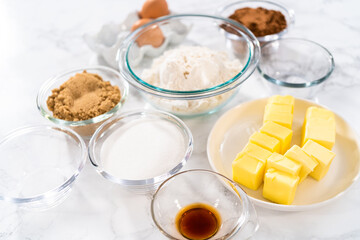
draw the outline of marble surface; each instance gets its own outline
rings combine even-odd
[[[20,1],[0,0],[0,70],[1,76],[0,99],[1,119],[0,138],[16,127],[47,122],[38,112],[35,102],[38,89],[46,79],[67,69],[100,63],[98,57],[88,49],[83,39],[84,33],[96,33],[104,23],[121,22],[127,13],[142,6],[142,0],[125,1],[121,0],[87,1],[83,0],[75,1],[66,0],[62,1]],[[17,209],[12,206],[0,201],[0,239],[29,239],[33,240],[52,239],[165,239],[152,222],[149,209],[151,195],[138,195],[124,191],[114,184],[110,184],[94,171],[88,161],[69,197],[61,205],[46,211],[37,212]],[[303,1],[289,0],[284,3],[296,11],[296,21],[288,36],[308,38],[322,44],[333,53],[336,64],[335,70],[318,97],[318,101],[343,116],[356,131],[360,133],[360,76],[360,16],[358,12],[360,2],[355,0]],[[360,183],[357,182],[338,200],[328,205],[311,211],[301,212],[279,212],[256,207],[261,227],[252,239],[360,239]],[[184,120],[193,132],[195,143],[194,153],[185,168],[210,168],[207,160],[205,148],[208,134],[213,124],[225,111],[242,102],[270,95],[256,73],[242,85],[238,94],[224,109],[212,115]],[[211,13],[226,1],[201,0],[197,1],[184,0],[180,1],[169,0],[170,8],[177,12],[192,12]],[[132,88],[124,110],[149,107]]]

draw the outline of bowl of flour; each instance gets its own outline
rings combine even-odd
[[[260,54],[259,44],[254,35],[242,25],[231,20],[215,16],[194,14],[185,14],[181,15],[172,15],[158,19],[138,29],[129,35],[124,41],[118,52],[118,62],[121,74],[130,84],[143,94],[145,98],[157,108],[181,116],[191,116],[212,113],[224,106],[235,93],[237,89],[253,72],[258,62]],[[156,26],[164,31],[164,36],[175,36],[165,31],[182,31],[182,28],[176,28],[162,27],[175,24],[183,26],[187,31],[186,35],[174,43],[162,47],[144,56],[137,46],[136,39]],[[247,44],[247,49],[240,55],[233,52],[229,45],[229,41],[223,33],[224,25],[236,32],[244,38]]]

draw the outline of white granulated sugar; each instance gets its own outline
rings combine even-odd
[[[185,150],[185,143],[182,134],[175,125],[165,120],[151,119],[138,119],[124,125],[114,131],[104,142],[101,151],[101,156],[104,170],[110,174],[119,178],[132,180],[153,178],[167,172],[176,166],[181,161],[184,156]]]
[[[215,51],[205,47],[193,46],[179,46],[181,47],[164,52],[164,54],[154,60],[151,68],[144,70],[142,76],[143,80],[155,86],[171,90],[189,91],[194,90],[199,90],[213,87],[229,80],[241,71],[241,65],[239,60],[230,60],[226,52]]]

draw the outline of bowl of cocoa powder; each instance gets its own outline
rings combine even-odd
[[[259,1],[237,1],[226,5],[218,9],[217,15],[228,18],[240,23],[250,30],[257,38],[260,43],[261,44],[278,39],[288,32],[289,29],[294,22],[294,14],[293,10],[287,8],[281,4],[274,2],[257,0]],[[232,32],[228,32],[228,37],[234,40],[241,40],[241,38]]]
[[[93,67],[86,67],[67,71],[51,78],[42,85],[37,96],[37,106],[41,114],[50,121],[58,125],[69,127],[75,131],[81,136],[86,139],[90,138],[98,127],[106,120],[114,115],[124,104],[128,94],[128,84],[120,75],[120,73],[110,68],[102,66],[95,66]]]

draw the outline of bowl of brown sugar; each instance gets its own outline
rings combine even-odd
[[[124,103],[127,97],[129,88],[127,82],[123,80],[118,72],[110,68],[102,66],[96,66],[92,67],[86,67],[79,69],[70,70],[52,77],[42,85],[37,96],[37,106],[41,114],[55,124],[69,127],[75,131],[85,139],[90,138],[97,128],[106,120],[115,114],[121,107]]]
[[[289,9],[282,5],[276,2],[256,0],[252,1],[240,1],[232,2],[218,9],[217,14],[223,17],[229,18],[244,25],[246,27],[255,35],[260,43],[261,44],[278,39],[288,32],[289,29],[294,22],[294,14],[293,10]],[[239,37],[228,31],[228,37],[235,40],[239,40]]]

